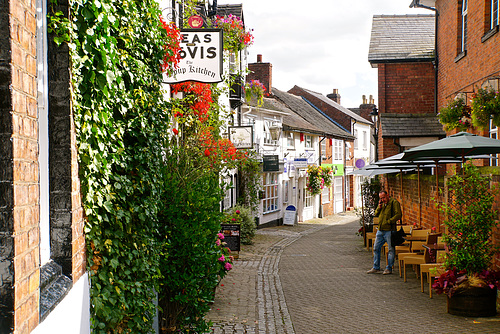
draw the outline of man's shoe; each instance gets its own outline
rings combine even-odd
[[[385,275],[392,274],[392,271],[388,269],[385,269],[383,273],[383,275]]]
[[[380,270],[373,268],[366,272],[367,274],[371,274],[380,273]]]

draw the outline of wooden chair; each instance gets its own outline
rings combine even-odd
[[[412,229],[411,237],[420,237],[425,238],[425,241],[411,241],[408,252],[395,252],[398,260],[399,272],[400,277],[402,277],[402,269],[404,257],[414,255],[418,252],[422,252],[425,250],[423,246],[427,241],[428,236],[431,232],[431,229],[421,230]]]
[[[442,250],[438,250],[436,256],[436,263],[429,263],[421,264],[420,267],[421,289],[422,294],[424,291],[424,277],[425,275],[429,284],[429,298],[432,298],[432,280],[434,276],[430,272],[436,270],[437,275],[442,274],[445,270],[443,264],[446,255],[446,251]]]
[[[369,250],[373,246],[375,242],[376,234],[378,226],[379,219],[378,217],[374,217],[373,220],[373,232],[367,232],[366,235],[367,250]]]
[[[419,278],[420,266],[421,264],[430,263],[430,255],[429,250],[421,245],[424,249],[424,254],[418,254],[408,255],[403,258],[402,263],[403,263],[402,267],[404,274],[404,282],[406,282],[406,265],[410,264],[415,266],[416,270],[417,278]],[[432,233],[427,235],[425,245],[433,245],[437,243],[437,239],[441,234]]]

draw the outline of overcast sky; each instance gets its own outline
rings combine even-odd
[[[327,95],[337,88],[341,96],[341,104],[345,107],[358,107],[362,102],[362,95],[373,95],[377,105],[377,70],[368,64],[368,52],[373,15],[412,14],[433,14],[430,10],[408,8],[412,0],[254,0],[219,0],[217,4],[243,4],[245,24],[247,28],[253,29],[254,43],[249,49],[249,62],[256,62],[257,54],[262,54],[264,62],[270,62],[273,66],[273,86],[286,92],[295,85]]]

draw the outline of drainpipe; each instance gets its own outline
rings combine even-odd
[[[438,114],[438,58],[438,54],[437,50],[438,44],[438,22],[439,14],[438,10],[434,7],[432,7],[420,4],[420,0],[413,0],[409,8],[421,8],[433,11],[435,12],[435,45],[434,54],[435,58],[433,63],[434,67],[435,75],[434,81],[435,91],[434,102],[435,114]]]
[[[326,136],[319,141],[319,166],[321,166],[322,162],[322,155],[321,148],[321,144],[326,138]],[[323,218],[323,210],[322,197],[322,193],[320,193],[320,198],[319,213],[319,218]],[[326,155],[326,152],[325,153]]]

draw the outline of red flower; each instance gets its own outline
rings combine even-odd
[[[179,132],[175,127],[172,131],[175,135],[178,135],[178,131]]]
[[[208,156],[206,157],[210,156],[210,151],[207,147],[207,150],[206,148],[204,152],[205,156]]]

